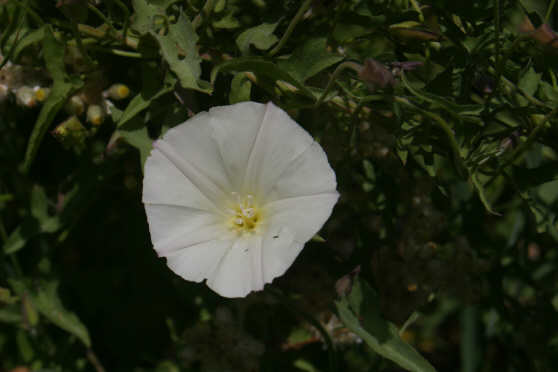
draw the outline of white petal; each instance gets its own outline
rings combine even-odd
[[[216,292],[222,296],[231,298],[240,297],[244,297],[252,291],[258,291],[263,289],[265,283],[262,274],[262,238],[259,234],[247,240],[243,238],[236,239],[231,247],[222,258],[217,269],[212,274],[207,281],[207,285]]]
[[[266,205],[262,208],[262,212],[266,217],[262,222],[269,231],[278,230],[284,226],[290,227],[294,235],[293,240],[296,241],[305,242],[314,236],[323,225],[329,217],[334,206],[340,194],[336,192],[329,194],[323,194],[290,198],[277,201]]]
[[[267,233],[264,237],[263,241],[262,270],[264,282],[269,283],[275,278],[284,274],[294,261],[305,245],[305,241],[299,241],[295,240],[295,232],[288,226],[274,226],[269,228]]]
[[[222,155],[226,171],[232,184],[232,191],[237,191],[241,190],[247,163],[258,133],[266,112],[266,106],[255,102],[244,102],[229,106],[214,107],[209,111],[210,123],[213,128],[214,137]]]
[[[232,240],[223,241],[215,240],[175,251],[166,255],[168,267],[178,275],[187,280],[199,282],[213,275],[217,269],[220,261],[233,244]]]
[[[224,200],[229,198],[229,194],[232,187],[220,148],[215,140],[214,130],[210,123],[211,119],[209,113],[202,112],[184,123],[173,128],[166,132],[162,140],[154,141],[153,146],[164,154],[178,168],[212,201],[218,205],[222,205]]]
[[[318,143],[315,142],[288,165],[273,186],[273,190],[269,190],[269,201],[272,201],[300,196],[314,195],[326,193],[336,193],[336,177],[328,162],[326,154]]]
[[[224,240],[231,237],[232,232],[228,229],[225,221],[229,216],[225,217],[215,213],[181,206],[165,205],[146,205],[146,209],[152,241],[155,249],[160,256],[179,249],[218,239]]]
[[[259,196],[261,203],[266,203],[268,195],[265,191],[269,191],[289,164],[314,143],[311,136],[301,127],[289,117],[287,113],[274,105],[270,102],[266,107],[266,111],[250,154],[244,179],[244,192]]]
[[[143,183],[143,196],[142,200],[146,205],[153,204],[162,204],[186,206],[198,209],[213,211],[217,213],[221,212],[177,167],[158,150],[153,150],[150,157],[148,157],[145,166],[145,175]]]

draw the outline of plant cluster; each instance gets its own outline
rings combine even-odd
[[[412,371],[550,371],[558,366],[558,35],[556,0],[54,0],[0,0],[0,371],[387,371],[404,369]],[[202,111],[248,101],[274,104],[286,112],[322,146],[336,175],[339,199],[329,220],[304,249],[289,270],[260,291],[239,299],[222,298],[204,285],[182,280],[154,252],[142,198],[143,169],[157,139]],[[253,222],[242,206],[238,226]]]

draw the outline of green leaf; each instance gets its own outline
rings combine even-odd
[[[291,74],[294,78],[303,83],[309,78],[315,75],[330,66],[344,59],[340,55],[331,53],[327,51],[327,33],[324,34],[311,37],[305,41],[286,59],[278,59],[277,64],[286,71]]]
[[[144,164],[152,149],[153,149],[152,144],[153,140],[149,136],[143,118],[136,116],[133,119],[128,121],[123,125],[118,128],[118,131],[126,141],[128,143],[138,149],[140,153],[140,160],[143,173]]]
[[[532,66],[524,72],[520,78],[518,83],[518,87],[525,93],[530,96],[533,96],[537,90],[541,79],[542,73],[536,73]],[[528,99],[519,94],[516,95],[519,105],[524,106],[530,105]]]
[[[133,118],[142,111],[147,108],[156,99],[173,90],[173,84],[166,81],[164,85],[160,85],[158,79],[154,79],[158,72],[158,68],[156,64],[145,63],[142,67],[142,91],[134,97],[129,103],[125,110],[120,117],[117,127],[120,127]]]
[[[246,76],[243,72],[239,72],[233,79],[231,83],[231,90],[229,96],[229,101],[231,105],[236,103],[250,101],[250,97],[251,89],[252,84],[250,80],[248,80]]]
[[[69,95],[82,86],[83,83],[78,76],[74,75],[66,76],[64,58],[65,49],[63,45],[55,39],[53,32],[49,26],[45,26],[43,47],[46,66],[53,80],[53,85],[49,95],[44,103],[30,136],[23,165],[23,173],[27,174],[29,170],[43,138],[49,126]]]
[[[274,44],[278,42],[279,38],[272,33],[283,18],[280,14],[276,14],[261,25],[250,28],[245,31],[236,39],[236,44],[244,57],[245,56],[250,55],[250,44],[260,50],[269,50]]]
[[[33,304],[38,311],[42,315],[60,328],[77,337],[87,348],[91,348],[91,340],[87,329],[75,314],[69,311],[64,307],[59,298],[57,293],[58,281],[38,279],[36,287],[26,286],[23,282],[12,279],[8,279],[12,287],[17,294],[21,295],[27,291]]]
[[[232,11],[226,9],[221,12],[214,15],[212,19],[212,27],[218,29],[231,29],[239,27],[240,23],[234,16]]]
[[[344,295],[340,301],[334,303],[335,311],[340,319],[347,328],[359,336],[378,354],[394,362],[403,368],[415,372],[435,372],[434,367],[427,362],[415,349],[400,338],[397,328],[391,323],[382,318],[380,313],[377,295],[371,287],[357,276],[354,280],[352,289],[348,296]]]
[[[360,14],[353,11],[343,11],[339,19],[339,24],[356,25],[368,28],[380,26],[385,26],[418,19],[419,12],[408,10],[404,11],[392,12],[388,11],[384,14],[376,16],[366,15]]]
[[[18,56],[27,46],[38,43],[42,41],[44,37],[44,33],[45,25],[43,27],[33,30],[20,39],[15,46],[12,58],[17,61]]]
[[[179,0],[132,0],[132,5],[135,12],[131,28],[137,31],[141,34],[146,34],[153,28],[155,19],[159,16],[166,18],[165,11],[169,6]]]
[[[277,80],[281,80],[291,84],[297,88],[310,98],[314,100],[319,98],[320,94],[318,92],[314,92],[308,88],[289,73],[275,64],[273,59],[269,59],[262,57],[242,57],[225,61],[215,67],[211,73],[211,83],[213,84],[219,72],[228,71],[247,71],[264,75],[269,76]]]
[[[168,26],[168,35],[159,35],[152,30],[150,32],[159,43],[162,56],[169,65],[171,70],[176,74],[183,88],[197,90],[206,93],[211,93],[214,89],[209,83],[200,79],[201,71],[201,58],[196,48],[196,44],[198,37],[186,15],[181,11],[177,22]],[[184,55],[184,58],[179,58],[180,55]]]
[[[487,211],[495,215],[496,215],[500,216],[500,214],[493,211],[491,208],[490,202],[488,200],[486,193],[486,191],[483,184],[479,178],[478,173],[474,173],[472,174],[471,174],[470,178],[475,189],[482,203]]]

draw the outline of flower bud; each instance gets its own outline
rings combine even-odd
[[[86,112],[87,121],[93,124],[94,125],[99,125],[103,123],[104,121],[105,115],[105,111],[101,105],[96,104],[92,104],[88,106],[87,113]]]
[[[486,94],[490,94],[493,90],[495,85],[495,80],[493,77],[485,75],[480,75],[476,77],[472,80],[472,84],[474,88],[475,88],[481,92]]]
[[[391,70],[392,74],[395,76],[400,76],[402,71],[409,71],[414,69],[423,65],[423,63],[418,61],[407,61],[403,62],[388,62],[386,63],[386,67]]]
[[[70,20],[74,20],[82,23],[87,20],[87,12],[88,8],[86,0],[59,0],[56,5],[63,13],[66,18]]]
[[[396,83],[392,73],[381,63],[368,57],[365,61],[364,65],[358,74],[358,77],[363,80],[369,89],[369,90],[373,92],[380,88],[384,89],[391,85],[395,85]]]
[[[521,133],[523,129],[521,126],[519,129],[515,131],[509,136],[502,140],[500,146],[501,148],[500,153],[513,151],[516,147],[518,143]]]
[[[50,92],[50,88],[42,88],[37,86],[34,89],[36,99],[40,102],[42,102],[47,99]]]
[[[64,107],[65,111],[68,115],[74,115],[78,116],[82,114],[85,110],[85,104],[81,98],[77,95],[72,95],[66,102]]]
[[[542,45],[547,52],[552,53],[558,53],[558,37],[553,29],[547,24],[543,23],[533,32],[531,34],[531,38],[538,43]]]
[[[438,42],[443,41],[443,36],[434,33],[426,30],[414,29],[407,28],[401,27],[390,27],[388,31],[394,42],[405,45],[414,45],[433,41]]]
[[[85,143],[86,132],[86,128],[84,127],[76,116],[73,116],[68,119],[57,126],[56,126],[54,130],[50,132],[66,149],[68,149],[74,146],[84,147]]]
[[[118,100],[126,98],[129,94],[130,90],[129,89],[126,85],[122,84],[113,84],[107,91],[108,96],[114,100]]]
[[[36,106],[37,102],[34,91],[31,87],[27,86],[22,86],[17,88],[14,93],[16,98],[16,102],[18,105],[30,108]]]

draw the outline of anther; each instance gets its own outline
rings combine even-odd
[[[243,225],[243,220],[244,219],[240,218],[236,220],[235,219],[235,223],[238,225]]]
[[[236,192],[232,192],[231,194],[236,201],[240,204],[241,204],[241,200],[239,194]]]
[[[232,216],[236,216],[237,214],[237,212],[236,211],[231,209],[227,209],[226,212],[228,214]]]
[[[253,199],[252,195],[248,195],[246,196],[248,200],[248,207],[251,207],[253,204]]]

